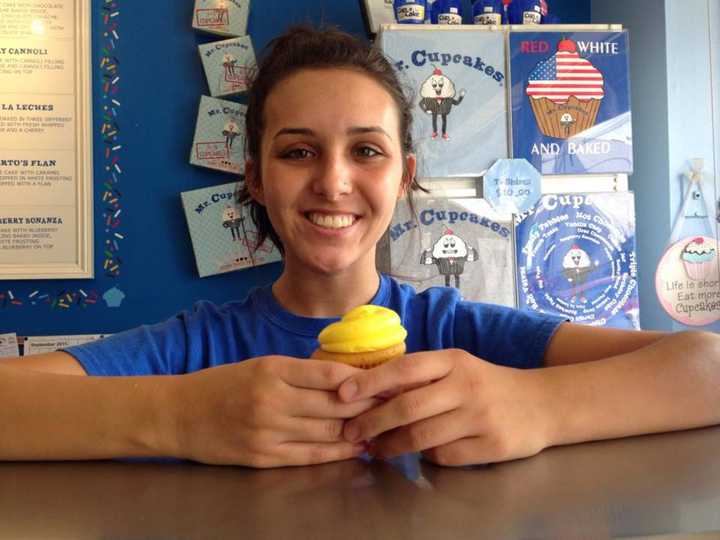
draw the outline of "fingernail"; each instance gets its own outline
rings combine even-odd
[[[344,436],[347,441],[353,443],[358,442],[361,438],[359,429],[356,425],[350,424],[345,426],[344,432]]]
[[[374,458],[378,459],[382,459],[384,457],[381,451],[378,447],[374,442],[372,442],[368,445],[367,452],[368,454]]]
[[[353,453],[357,456],[361,455],[366,453],[366,445],[361,443],[362,444],[356,444],[353,448]]]
[[[347,382],[343,385],[343,389],[341,393],[345,401],[349,401],[357,394],[358,388],[357,383],[353,380]]]

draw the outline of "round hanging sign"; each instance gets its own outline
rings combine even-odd
[[[716,239],[706,236],[698,236],[683,239],[671,245],[664,253],[658,265],[655,280],[657,296],[663,308],[674,320],[689,326],[705,326],[720,320],[720,270],[718,264],[718,248]]]

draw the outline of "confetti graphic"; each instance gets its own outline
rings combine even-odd
[[[108,0],[104,0],[102,14],[104,27],[100,63],[103,110],[100,132],[104,148],[104,162],[103,173],[105,177],[101,192],[101,205],[105,237],[103,253],[103,271],[107,277],[115,278],[120,277],[123,261],[119,254],[125,237],[122,231],[122,192],[118,189],[123,170],[121,160],[122,148],[118,119],[121,107],[119,96],[121,76],[120,71],[120,64],[116,55],[116,51],[120,37],[118,28],[119,2]]]

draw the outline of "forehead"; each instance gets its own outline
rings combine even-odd
[[[325,69],[305,69],[293,74],[279,82],[267,97],[264,109],[265,126],[268,132],[288,126],[343,129],[354,126],[379,125],[394,136],[399,128],[399,115],[398,108],[394,100],[384,87],[369,75],[352,69],[329,68]]]

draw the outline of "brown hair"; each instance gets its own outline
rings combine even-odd
[[[371,46],[361,39],[334,28],[316,29],[308,25],[298,25],[292,27],[269,43],[257,68],[251,76],[246,117],[246,157],[255,161],[256,178],[260,180],[261,166],[260,161],[260,145],[263,132],[263,119],[265,102],[278,83],[302,69],[313,68],[344,68],[356,70],[371,77],[384,88],[396,103],[400,122],[400,137],[403,157],[413,152],[411,101],[406,95],[391,64],[379,49]],[[246,184],[238,196],[239,202],[249,204],[251,217],[258,231],[257,246],[269,237],[283,254],[284,248],[280,239],[272,225],[265,207],[253,200]],[[408,201],[412,210],[411,190],[424,190],[413,177],[409,182]],[[405,160],[403,159],[403,168],[405,174]]]

